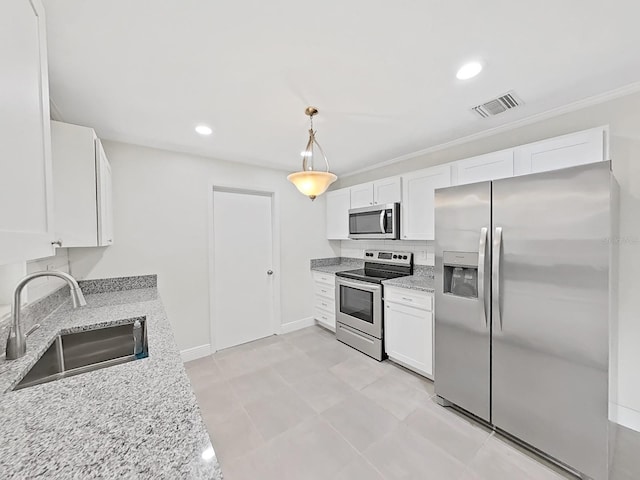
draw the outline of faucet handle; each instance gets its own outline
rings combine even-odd
[[[25,337],[28,337],[34,332],[38,329],[39,329],[41,325],[39,324],[35,324],[26,332]]]

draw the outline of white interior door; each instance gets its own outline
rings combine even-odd
[[[273,252],[272,211],[272,199],[270,195],[215,190],[213,196],[213,221],[214,261],[213,265],[214,287],[214,341],[216,350],[227,348],[271,335],[275,333],[273,322],[274,301],[273,294],[273,277],[279,273],[273,271],[272,257]]]

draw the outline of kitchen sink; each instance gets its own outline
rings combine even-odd
[[[148,356],[146,318],[134,318],[123,324],[81,332],[58,335],[52,344],[15,387],[13,391],[44,383],[144,358]],[[133,325],[136,320],[140,321],[142,328],[142,352],[134,355],[134,348]]]

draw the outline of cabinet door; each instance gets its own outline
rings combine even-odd
[[[351,195],[350,200],[351,208],[358,208],[373,205],[374,198],[374,187],[373,183],[367,183],[363,184],[354,186],[350,188]]]
[[[374,188],[374,204],[386,204],[400,202],[401,200],[401,182],[400,177],[394,177],[392,178],[386,179],[374,182],[373,186]]]
[[[513,150],[509,149],[475,157],[459,161],[455,165],[457,176],[455,184],[460,185],[504,178],[512,177],[514,173]]]
[[[326,193],[326,226],[328,239],[348,239],[349,229],[349,222],[348,213],[350,206],[350,189],[347,188],[338,190],[332,191]]]
[[[96,138],[93,129],[52,120],[51,125],[54,193],[54,213],[56,232],[56,240],[60,240],[63,247],[94,247],[98,245],[97,197]]]
[[[402,176],[402,190],[401,221],[402,225],[401,240],[433,240],[435,231],[434,224],[434,214],[435,210],[434,197],[435,189],[451,186],[451,168],[448,164],[423,170]]]
[[[97,173],[98,225],[98,242],[99,246],[108,246],[113,244],[113,221],[112,198],[112,180],[111,167],[99,139],[96,139],[96,169]]]
[[[53,255],[53,201],[47,57],[44,10],[39,1],[19,0],[4,0],[0,5],[0,57],[3,63],[0,95],[0,179],[0,264],[9,263]]]
[[[431,377],[433,373],[432,369],[433,347],[433,320],[432,313],[415,308],[394,303],[386,303],[385,314],[385,351],[391,359],[396,360],[418,372]]]
[[[607,127],[597,128],[558,137],[515,148],[515,158],[514,175],[543,172],[606,160],[608,156],[605,151]]]

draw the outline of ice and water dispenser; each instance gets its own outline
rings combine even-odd
[[[444,294],[467,298],[478,298],[478,253],[443,251],[444,284],[443,289]]]

